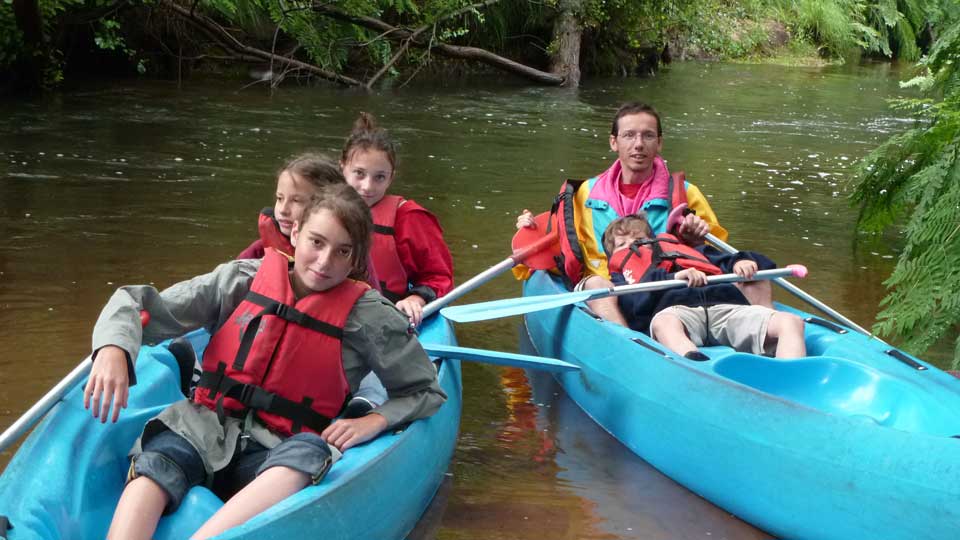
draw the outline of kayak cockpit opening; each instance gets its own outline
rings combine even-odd
[[[764,392],[832,414],[869,421],[879,425],[904,431],[947,436],[960,432],[960,405],[955,394],[939,394],[926,387],[915,385],[900,377],[895,377],[866,365],[845,358],[826,356],[808,357],[786,361],[749,354],[735,353],[717,360],[712,367],[716,374]]]

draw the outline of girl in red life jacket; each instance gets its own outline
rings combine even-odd
[[[286,256],[268,248],[262,260],[236,260],[160,292],[150,286],[122,286],[106,305],[94,330],[94,363],[83,401],[103,423],[111,414],[115,422],[126,401],[140,342],[155,343],[203,326],[213,333],[203,357],[204,372],[194,399],[177,401],[148,422],[133,448],[129,479],[113,516],[108,539],[150,539],[162,514],[174,512],[191,486],[207,485],[227,501],[191,538],[208,538],[245,521],[306,486],[318,483],[341,452],[376,436],[385,429],[433,414],[445,399],[427,355],[407,330],[408,319],[363,282],[372,226],[369,208],[351,187],[341,184],[325,187],[295,221],[290,234],[295,251],[292,268]],[[369,371],[376,372],[390,392],[390,400],[362,418],[334,420],[346,397]],[[150,324],[141,329],[137,316],[142,309],[151,313]],[[375,332],[381,339],[369,340],[366,333]]]
[[[340,164],[347,182],[356,189],[371,208],[374,222],[374,239],[371,253],[383,294],[395,303],[398,308],[409,316],[411,323],[419,325],[425,304],[449,292],[453,285],[453,268],[451,255],[443,239],[442,230],[436,217],[414,201],[386,193],[395,178],[397,158],[394,143],[385,130],[377,127],[372,116],[361,112],[343,149]]]
[[[312,197],[327,185],[342,182],[342,175],[335,169],[328,159],[314,153],[303,153],[289,160],[277,173],[275,202],[273,208],[267,207],[261,210],[258,222],[259,238],[238,255],[236,259],[258,259],[263,257],[267,246],[292,257],[293,253],[290,237],[294,220],[303,210]]]

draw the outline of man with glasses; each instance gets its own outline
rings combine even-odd
[[[571,284],[576,283],[576,289],[606,288],[612,285],[602,242],[603,232],[610,223],[619,217],[630,215],[640,210],[645,211],[654,234],[672,232],[685,242],[694,245],[701,243],[708,231],[725,240],[728,232],[719,223],[706,199],[696,186],[685,181],[682,173],[671,175],[660,155],[662,144],[662,131],[659,114],[651,105],[630,101],[619,108],[613,119],[609,141],[611,150],[617,153],[618,159],[602,174],[584,181],[567,181],[561,190],[553,217],[561,233],[561,270]],[[590,308],[603,318],[628,326],[618,307],[616,296],[589,301]],[[672,231],[667,231],[667,219],[671,210],[685,203],[690,211]],[[532,213],[525,210],[517,220],[517,227],[536,227]],[[528,276],[529,270],[518,266],[515,275],[522,279]]]

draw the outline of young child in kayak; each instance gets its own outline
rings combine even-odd
[[[364,282],[372,223],[369,208],[351,187],[343,184],[327,186],[294,220],[290,236],[294,251],[294,262],[270,247],[262,259],[236,260],[160,292],[148,285],[120,287],[104,308],[93,332],[94,363],[83,401],[103,423],[111,414],[115,422],[126,403],[129,385],[135,384],[133,365],[141,343],[154,343],[202,327],[213,334],[203,356],[203,376],[194,398],[174,403],[149,422],[134,446],[128,482],[115,511],[108,537],[123,540],[151,537],[162,514],[174,512],[191,486],[207,485],[229,500],[191,538],[208,538],[245,521],[306,486],[318,483],[341,452],[375,437],[385,429],[433,414],[445,400],[432,363],[408,328],[408,318]],[[387,402],[362,418],[333,420],[361,379],[372,370],[391,392]],[[151,314],[150,323],[141,330],[138,314],[142,309]]]
[[[442,230],[436,217],[414,201],[386,193],[395,178],[397,160],[395,144],[385,130],[378,128],[372,115],[361,113],[342,151],[340,165],[348,184],[354,187],[371,209],[374,222],[374,238],[371,253],[384,296],[395,302],[398,308],[409,316],[412,325],[420,324],[423,306],[449,292],[453,285],[453,268],[451,255],[442,235]]]
[[[673,279],[687,280],[689,287],[634,293],[617,297],[620,307],[632,329],[646,333],[678,354],[694,360],[707,360],[706,356],[697,349],[701,346],[726,345],[739,351],[788,358],[805,356],[804,323],[800,317],[759,305],[751,305],[736,284],[707,284],[707,274],[734,273],[748,279],[761,269],[775,268],[773,261],[758,253],[744,252],[728,255],[706,246],[694,248],[685,245],[671,235],[662,234],[654,237],[644,211],[616,219],[607,228],[603,236],[603,246],[609,257],[612,282],[617,285]]]

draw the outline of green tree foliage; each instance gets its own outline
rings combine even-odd
[[[948,28],[919,64],[923,70],[922,75],[904,84],[921,88],[926,98],[899,100],[894,106],[915,113],[919,124],[904,134],[893,137],[866,157],[859,166],[859,177],[853,198],[861,207],[859,225],[866,231],[879,231],[893,227],[902,229],[904,247],[893,273],[885,283],[889,292],[882,302],[875,330],[882,334],[902,338],[908,351],[921,352],[950,333],[960,329],[960,24]],[[960,365],[960,335],[955,342],[954,367]]]
[[[675,57],[726,58],[770,53],[772,28],[796,41],[814,44],[825,56],[841,58],[859,50],[873,55],[914,59],[930,45],[932,30],[952,7],[956,10],[956,0],[625,0],[577,0],[577,18],[582,26],[581,69],[585,74],[629,74],[656,63],[667,48]],[[174,0],[179,4],[215,21],[244,44],[291,57],[336,73],[372,74],[387,65],[393,74],[406,69],[412,73],[434,58],[420,47],[405,47],[388,35],[311,9],[316,4],[331,6],[351,16],[374,17],[396,27],[407,29],[427,28],[419,37],[431,43],[446,42],[483,48],[544,69],[554,44],[554,26],[562,0],[499,0],[471,10],[476,0]],[[143,73],[146,59],[175,54],[191,57],[222,56],[206,34],[177,18],[183,16],[163,7],[167,0],[37,0],[43,16],[49,82],[56,82],[62,73],[65,43],[124,56]],[[40,53],[26,50],[11,8],[13,0],[0,0],[0,75],[19,58]],[[87,26],[80,43],[75,28]]]

